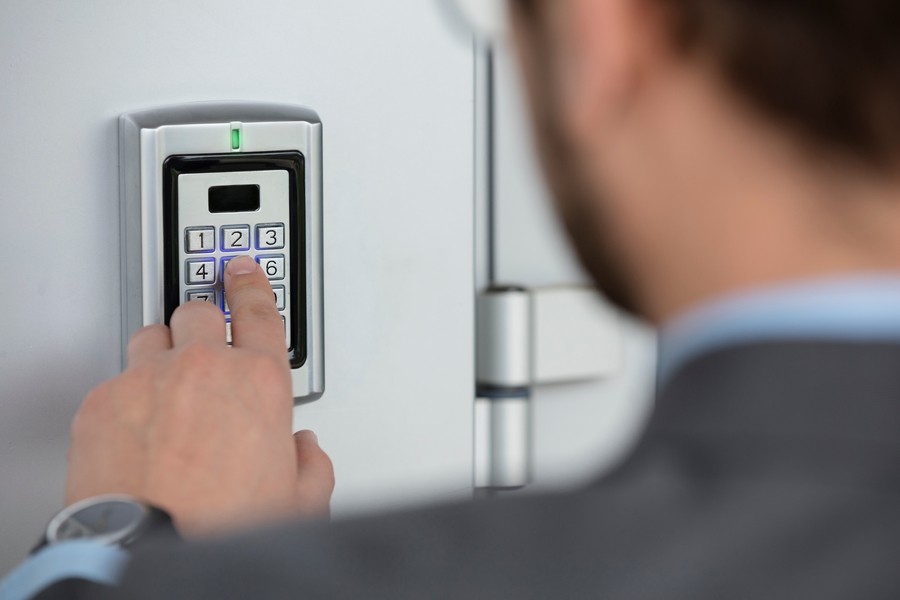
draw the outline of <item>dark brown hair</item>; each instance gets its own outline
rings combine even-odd
[[[671,26],[672,38],[678,50],[711,59],[731,87],[768,115],[799,132],[812,143],[855,156],[877,166],[894,166],[900,158],[900,0],[645,0],[661,7]],[[514,0],[514,7],[536,18],[542,3],[555,0]]]
[[[900,0],[653,0],[663,6],[672,23],[673,39],[682,51],[704,53],[712,59],[732,87],[770,115],[797,129],[814,142],[853,154],[875,164],[893,164],[900,156]]]

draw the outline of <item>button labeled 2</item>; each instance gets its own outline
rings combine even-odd
[[[230,226],[223,226],[221,229],[221,248],[223,252],[229,252],[248,251],[250,248],[250,229],[249,225],[234,225]]]

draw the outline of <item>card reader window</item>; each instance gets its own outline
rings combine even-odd
[[[228,186],[214,186],[209,188],[208,200],[210,213],[254,212],[260,210],[260,189],[258,185],[230,185]]]

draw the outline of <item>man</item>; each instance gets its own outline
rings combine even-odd
[[[603,292],[620,306],[663,327],[659,407],[634,455],[611,475],[580,493],[427,509],[384,518],[335,523],[284,524],[289,517],[325,513],[332,486],[331,466],[310,432],[291,437],[289,388],[278,320],[265,279],[250,261],[232,260],[226,273],[236,349],[225,347],[221,313],[200,302],[178,309],[170,326],[144,329],[131,342],[127,372],[91,393],[74,422],[67,502],[113,493],[132,495],[169,513],[187,544],[160,536],[121,562],[122,579],[115,588],[62,581],[43,593],[122,598],[296,597],[301,598],[896,598],[900,586],[900,324],[900,5],[886,1],[634,0],[510,0],[512,30],[525,75],[540,152],[561,215],[584,263]]]

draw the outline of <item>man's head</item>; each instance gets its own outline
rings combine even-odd
[[[581,257],[603,291],[622,307],[659,322],[713,295],[794,278],[900,266],[900,182],[900,3],[884,0],[510,0],[514,32],[531,103],[540,154],[561,215]]]

